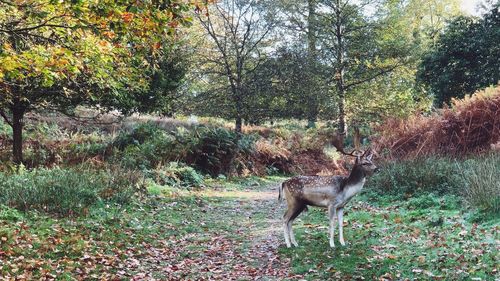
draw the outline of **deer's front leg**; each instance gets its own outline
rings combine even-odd
[[[330,239],[329,240],[330,247],[335,247],[334,238],[335,219],[336,209],[334,206],[330,205],[328,208],[328,214],[330,222],[329,235]]]
[[[339,240],[341,245],[344,246],[345,246],[345,242],[343,236],[343,208],[339,208],[337,211],[338,222],[339,226]]]
[[[283,228],[285,241],[287,248],[290,248],[291,247],[290,236],[288,230],[288,225],[286,221],[283,224]]]

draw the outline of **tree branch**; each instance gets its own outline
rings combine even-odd
[[[0,116],[2,116],[6,123],[12,127],[13,125],[11,121],[9,120],[7,116],[3,110],[0,110]]]
[[[386,69],[383,69],[371,76],[354,82],[347,84],[346,83],[345,89],[348,89],[354,86],[370,81],[374,79],[387,73],[391,72],[397,68],[404,65],[404,63],[400,63],[392,66]]]

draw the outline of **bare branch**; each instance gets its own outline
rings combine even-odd
[[[345,84],[345,89],[348,89],[355,86],[372,80],[376,78],[385,74],[393,71],[399,67],[404,65],[406,63],[398,63],[388,68],[380,70],[380,71],[366,78],[356,81],[353,82],[346,85]]]
[[[3,110],[0,110],[0,116],[2,116],[2,117],[5,121],[6,123],[12,127],[13,125],[11,121],[9,119],[6,114]]]

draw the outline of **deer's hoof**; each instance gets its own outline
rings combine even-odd
[[[332,242],[329,243],[331,248],[335,248],[335,244]]]

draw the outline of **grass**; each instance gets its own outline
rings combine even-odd
[[[171,188],[169,197],[150,195],[144,201],[131,203],[120,208],[111,205],[100,208],[92,208],[86,217],[66,218],[55,218],[35,211],[23,212],[0,205],[0,276],[7,278],[15,276],[19,278],[40,279],[53,277],[59,280],[74,280],[83,278],[125,279],[142,276],[173,279],[197,279],[201,276],[208,276],[214,264],[202,264],[207,258],[215,260],[229,272],[234,264],[239,263],[253,242],[244,234],[251,222],[249,218],[254,211],[254,207],[248,204],[244,205],[241,196],[253,182],[241,180],[238,186],[235,179],[231,191],[222,193],[214,190],[203,193]],[[196,262],[197,266],[179,268],[175,265],[187,262]],[[256,260],[248,258],[247,266],[258,264]],[[272,179],[261,179],[260,182],[272,182]],[[158,194],[166,194],[167,187]],[[263,215],[256,214],[260,221]]]
[[[486,217],[483,213],[465,208],[459,196],[451,194],[440,195],[429,192],[407,198],[369,188],[346,207],[344,232],[348,245],[329,249],[327,233],[328,222],[324,210],[312,207],[293,224],[300,247],[289,249],[285,248],[281,230],[281,217],[285,206],[278,207],[276,189],[271,191],[268,187],[282,181],[282,177],[220,178],[206,179],[203,186],[193,191],[182,187],[162,186],[149,181],[149,195],[121,206],[103,204],[89,208],[89,213],[85,217],[59,218],[33,210],[22,212],[0,205],[0,276],[7,278],[73,280],[84,279],[140,279],[197,280],[201,278],[219,280],[252,280],[256,277],[266,280],[348,280],[355,279],[376,280],[497,280],[500,276],[495,266],[499,261],[498,256],[500,220],[497,216]]]
[[[211,213],[204,213],[200,211],[206,203],[206,199],[194,197],[184,197],[174,200],[152,199],[140,205],[134,205],[122,211],[110,209],[104,211],[98,210],[86,218],[73,220],[51,218],[34,212],[25,216],[3,206],[0,215],[0,236],[2,240],[0,251],[2,262],[0,272],[2,276],[22,276],[35,279],[51,276],[66,277],[60,280],[73,280],[82,275],[93,277],[116,278],[116,276],[131,276],[142,270],[131,263],[141,261],[149,251],[157,251],[162,248],[171,249],[181,248],[177,243],[187,243],[191,246],[187,252],[185,248],[180,256],[196,254],[203,254],[203,243],[209,236],[204,232],[215,230],[219,232],[227,232],[231,225],[218,225],[219,219],[211,217]],[[216,206],[225,202],[212,199],[211,204]],[[160,270],[152,263],[145,263],[154,271]],[[226,219],[232,220],[237,218],[228,213]],[[126,274],[120,273],[120,268],[126,271]]]
[[[292,268],[294,273],[302,275],[305,280],[353,279],[382,280],[404,279],[469,280],[474,277],[478,280],[494,280],[500,276],[494,266],[498,263],[499,218],[479,224],[466,220],[468,213],[456,208],[458,204],[453,196],[444,197],[426,196],[408,201],[384,202],[387,198],[381,198],[373,204],[369,194],[363,196],[347,208],[347,223],[344,227],[344,235],[349,244],[343,247],[338,244],[335,249],[328,248],[327,223],[325,212],[319,209],[313,209],[294,224],[300,247],[291,249],[282,248],[281,253],[292,260]]]

